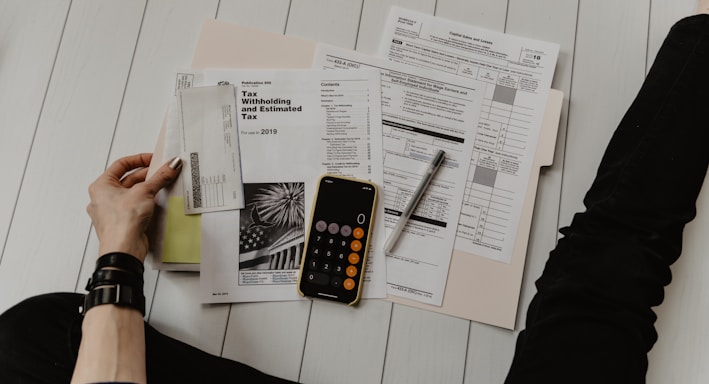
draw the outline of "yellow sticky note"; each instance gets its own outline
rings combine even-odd
[[[167,263],[200,263],[201,231],[201,215],[184,215],[184,198],[181,196],[170,196],[168,199],[164,244],[162,255],[162,262]]]

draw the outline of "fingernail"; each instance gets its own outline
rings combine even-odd
[[[182,161],[180,157],[179,156],[174,158],[173,158],[169,164],[169,167],[174,170],[175,170],[181,167],[182,163]]]

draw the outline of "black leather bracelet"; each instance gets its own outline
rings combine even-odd
[[[116,252],[108,253],[98,258],[96,264],[96,271],[108,267],[112,267],[134,273],[142,278],[144,271],[144,266],[142,262],[134,256],[125,253]]]
[[[144,317],[145,313],[145,298],[142,291],[142,288],[138,289],[127,285],[111,285],[99,287],[91,291],[85,296],[81,314],[84,315],[92,308],[99,305],[110,304],[137,309]]]
[[[142,291],[144,283],[142,275],[138,276],[133,273],[121,270],[113,269],[101,269],[95,271],[92,276],[88,281],[85,290],[90,291],[100,286],[109,285],[126,285]]]

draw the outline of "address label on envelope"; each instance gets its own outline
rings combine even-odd
[[[191,214],[240,209],[244,208],[244,198],[236,114],[236,99],[234,86],[230,85],[178,89],[177,96],[178,117],[180,134],[180,150],[185,168],[182,174],[185,206],[185,214]]]

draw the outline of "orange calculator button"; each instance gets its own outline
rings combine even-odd
[[[362,243],[358,240],[353,240],[350,244],[350,246],[351,250],[357,252],[361,250],[362,248]]]
[[[350,277],[353,277],[357,275],[358,271],[356,267],[351,265],[346,268],[346,275]]]
[[[359,254],[352,252],[354,253],[350,253],[348,257],[348,260],[350,264],[356,264],[360,261],[360,257]]]
[[[348,278],[343,281],[343,286],[346,290],[350,290],[354,289],[355,285],[355,281],[353,279],[349,278]]]
[[[353,236],[357,239],[361,239],[364,235],[364,231],[362,228],[358,227],[356,227],[353,231]]]

